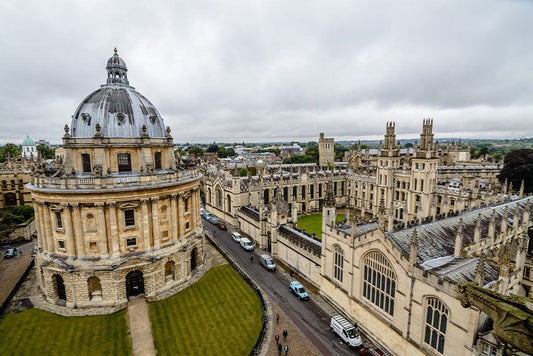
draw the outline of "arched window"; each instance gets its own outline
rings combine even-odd
[[[218,208],[222,208],[222,192],[220,188],[217,188],[216,193],[216,205]]]
[[[174,280],[174,262],[172,261],[168,261],[165,265],[165,281],[169,281]]]
[[[439,299],[432,297],[426,299],[426,318],[424,338],[425,343],[440,353],[443,353],[444,349],[445,338],[448,316],[448,309]]]
[[[334,278],[338,280],[339,282],[343,282],[343,269],[344,255],[343,250],[339,247],[341,246],[335,246],[334,255]]]
[[[101,300],[102,298],[102,291],[101,282],[99,278],[93,276],[88,279],[88,290],[89,296],[91,300]]]
[[[387,258],[379,251],[370,252],[364,259],[363,264],[363,297],[374,304],[381,309],[392,316],[394,312],[394,302],[396,283],[396,277],[391,265]]]
[[[211,202],[211,197],[212,191],[211,193],[211,188],[208,188],[208,191],[206,199],[208,204],[212,203]]]
[[[232,208],[231,203],[231,197],[228,193],[227,197],[226,202],[227,200],[227,213],[231,213]]]

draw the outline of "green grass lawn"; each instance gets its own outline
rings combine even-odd
[[[150,303],[150,314],[155,345],[159,355],[249,355],[259,335],[262,325],[262,312],[259,299],[253,290],[230,265],[223,265],[210,269],[200,281],[174,296],[159,302]]]
[[[303,229],[309,233],[313,233],[320,238],[322,237],[321,233],[322,223],[322,213],[317,213],[319,214],[315,214],[304,216],[299,216],[297,223],[298,228]],[[344,214],[337,214],[336,221],[340,221],[344,220],[345,216]]]
[[[4,315],[0,321],[0,352],[3,356],[12,355],[132,355],[125,310],[110,315],[78,317],[65,317],[37,309],[29,309],[19,313],[11,313]]]

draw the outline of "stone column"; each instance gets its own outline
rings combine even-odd
[[[98,233],[100,240],[100,249],[102,255],[109,255],[109,250],[107,242],[107,231],[105,215],[105,203],[97,203],[95,205],[97,209],[97,215]]]
[[[170,197],[171,207],[170,211],[171,223],[171,228],[170,237],[173,242],[179,238],[178,223],[178,217],[177,198],[177,194],[172,194]]]
[[[69,204],[64,203],[60,205],[63,209],[64,229],[66,241],[66,251],[69,256],[75,256],[75,246],[72,216]]]
[[[84,236],[83,228],[82,227],[81,208],[78,203],[72,204],[73,216],[74,233],[76,250],[78,255],[86,255],[86,244]]]
[[[50,210],[48,205],[44,205],[43,210],[43,214],[45,218],[45,227],[47,239],[47,248],[50,253],[55,252],[56,248],[54,238],[54,232],[53,234],[54,229],[53,227],[52,220],[54,217],[50,214],[54,213]]]
[[[142,244],[141,248],[146,249],[150,247],[151,248],[153,247],[153,243],[151,240],[150,234],[149,219],[148,212],[147,199],[141,199],[141,203],[142,225]],[[139,240],[137,243],[138,247],[139,245]]]
[[[116,202],[111,202],[108,206],[109,215],[110,221],[110,231],[111,237],[112,255],[117,257],[122,249],[121,247],[118,236],[117,214],[116,211]]]
[[[197,226],[197,215],[199,211],[198,203],[197,201],[198,189],[194,189],[192,190],[191,199],[191,207],[190,209],[192,230],[196,230]]]
[[[152,206],[152,230],[153,236],[154,248],[158,249],[160,245],[161,235],[160,237],[159,220],[159,198],[156,197],[151,199]]]
[[[179,237],[183,237],[184,235],[184,228],[185,224],[184,219],[184,212],[183,195],[181,192],[178,196],[178,225],[179,225],[178,229],[179,233]]]
[[[35,217],[38,240],[38,243],[39,247],[43,248],[43,250],[47,250],[46,239],[46,231],[44,227],[44,222],[43,209],[42,205],[44,204],[40,201],[34,201],[35,213]]]

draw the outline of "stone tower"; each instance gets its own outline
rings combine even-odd
[[[319,147],[319,166],[323,168],[327,168],[329,166],[333,167],[334,161],[334,138],[325,138],[324,133],[320,133],[318,145]]]

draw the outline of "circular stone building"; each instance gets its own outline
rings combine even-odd
[[[38,235],[37,274],[40,286],[48,302],[63,304],[72,308],[119,306],[127,302],[128,297],[144,293],[148,297],[153,297],[187,281],[195,270],[203,266],[203,233],[199,211],[200,205],[199,187],[200,175],[195,168],[177,167],[173,150],[173,140],[158,111],[146,98],[129,85],[126,65],[116,52],[107,62],[107,83],[85,98],[73,115],[70,130],[66,124],[62,150],[63,154],[56,172],[51,175],[43,169],[36,170],[29,185],[34,203]]]

